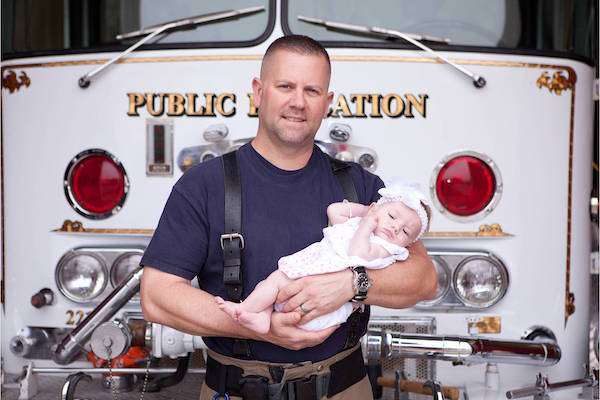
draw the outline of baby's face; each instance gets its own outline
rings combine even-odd
[[[389,202],[377,205],[376,214],[378,218],[378,224],[374,232],[374,234],[392,243],[405,247],[412,243],[417,237],[421,229],[421,222],[416,212],[401,202]]]

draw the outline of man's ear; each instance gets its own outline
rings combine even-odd
[[[263,87],[263,83],[260,79],[255,77],[252,81],[253,99],[255,107],[259,107],[260,105]]]
[[[334,93],[332,92],[328,92],[327,97],[327,103],[325,108],[324,113],[323,119],[327,118],[329,111],[329,106],[331,105],[334,95]]]

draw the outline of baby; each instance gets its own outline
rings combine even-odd
[[[379,190],[380,199],[369,206],[345,201],[331,204],[326,211],[331,225],[323,230],[324,238],[293,254],[281,258],[278,263],[278,269],[258,284],[251,294],[240,304],[226,301],[219,297],[215,298],[220,308],[241,325],[259,333],[267,333],[270,328],[270,318],[279,290],[293,280],[306,276],[334,272],[355,266],[361,266],[372,269],[383,268],[397,261],[405,260],[408,256],[407,246],[419,239],[428,230],[430,215],[429,205],[423,194],[411,186],[397,184]],[[357,304],[348,302],[337,310],[314,319],[300,327],[306,330],[319,330],[343,323],[354,310]],[[274,309],[281,311],[283,305],[276,304]]]

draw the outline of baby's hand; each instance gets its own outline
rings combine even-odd
[[[369,229],[373,230],[377,227],[378,223],[377,208],[379,207],[374,203],[372,203],[369,207],[369,208],[366,214],[363,218],[361,222],[361,224],[363,224],[370,228]]]

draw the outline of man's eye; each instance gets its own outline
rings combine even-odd
[[[388,213],[389,217],[394,220],[396,218],[390,213]]]
[[[403,228],[403,232],[408,236],[409,236],[409,233],[407,229],[405,228]]]

